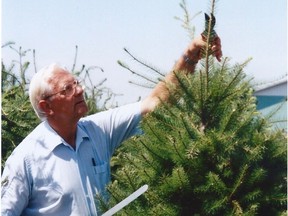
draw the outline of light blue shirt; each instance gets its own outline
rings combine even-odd
[[[124,140],[138,132],[138,125],[141,118],[140,107],[139,102],[96,114],[80,119],[77,129],[76,144],[75,150],[68,144],[51,128],[47,122],[43,122],[34,129],[19,145],[13,152],[6,162],[2,177],[1,210],[3,216],[30,215],[28,216],[41,215],[61,216],[70,215],[80,216],[93,215],[100,215],[97,206],[96,196],[100,195],[107,199],[107,195],[105,192],[105,187],[110,180],[110,160],[115,150],[120,144]]]

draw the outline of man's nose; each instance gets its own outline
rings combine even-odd
[[[75,89],[75,95],[79,95],[84,93],[83,92],[85,91],[85,86],[81,85],[77,85]]]

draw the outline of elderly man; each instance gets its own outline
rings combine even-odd
[[[172,83],[177,85],[177,80],[173,72],[167,75],[164,82],[159,82],[148,97],[142,101],[84,117],[87,112],[88,108],[83,96],[83,89],[80,82],[70,72],[56,65],[51,65],[37,72],[30,83],[29,95],[32,105],[37,115],[42,121],[17,147],[7,161],[2,177],[2,215],[54,215],[82,215],[100,215],[99,206],[94,196],[99,195],[105,199],[109,199],[105,189],[110,180],[110,160],[115,150],[124,140],[133,135],[137,134],[139,121],[143,115],[154,110],[159,103],[169,99],[169,92],[165,83]],[[193,72],[196,64],[200,58],[201,49],[205,46],[204,40],[200,37],[193,41],[175,65],[174,71],[184,71]],[[212,52],[219,61],[222,55],[220,40],[217,36],[212,45]]]

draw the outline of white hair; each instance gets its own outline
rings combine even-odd
[[[64,68],[58,64],[54,63],[50,65],[43,68],[36,73],[32,78],[29,88],[29,96],[31,104],[36,114],[42,121],[46,121],[46,116],[45,112],[43,112],[39,106],[39,101],[45,98],[45,96],[51,93],[52,89],[52,87],[50,83],[52,77],[55,73],[59,69],[67,71],[68,70]]]

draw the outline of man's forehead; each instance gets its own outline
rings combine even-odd
[[[63,68],[57,68],[53,71],[53,75],[56,76],[73,76],[69,71]]]
[[[52,84],[56,85],[57,84],[64,84],[68,82],[73,81],[75,79],[74,75],[67,70],[59,68],[60,69],[56,69],[50,78],[49,82]]]

